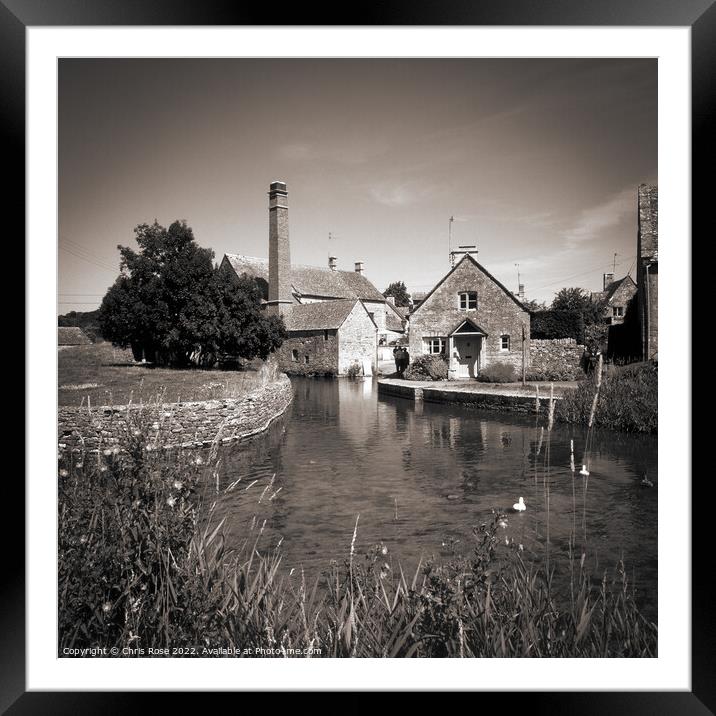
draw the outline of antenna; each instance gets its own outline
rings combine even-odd
[[[520,272],[519,268],[520,264],[518,263],[516,263],[514,264],[517,269],[518,285],[518,293],[521,282],[520,278]]]
[[[615,251],[613,259],[613,272],[616,276],[615,272],[617,255],[618,255]]]
[[[454,257],[452,251],[452,224],[454,221],[454,216],[451,215],[449,219],[449,257],[450,265],[454,267]]]

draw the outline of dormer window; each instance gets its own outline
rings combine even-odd
[[[458,294],[459,300],[459,306],[460,310],[477,310],[477,291],[463,291]]]

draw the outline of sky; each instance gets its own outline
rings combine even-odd
[[[268,256],[268,186],[277,179],[288,183],[291,254],[293,263],[326,266],[329,253],[338,257],[338,268],[352,270],[356,261],[364,261],[365,275],[382,291],[392,281],[403,280],[411,291],[428,291],[449,269],[449,228],[452,215],[452,245],[476,244],[479,263],[515,292],[519,274],[527,298],[549,303],[561,287],[574,286],[601,291],[602,275],[616,265],[616,277],[635,273],[637,185],[657,182],[657,61],[652,59],[408,59],[404,60],[290,59],[60,59],[59,64],[59,313],[94,310],[119,272],[118,244],[135,246],[133,228],[139,224],[186,219],[200,245],[212,248],[218,263],[225,253]]]

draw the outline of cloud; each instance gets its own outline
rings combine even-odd
[[[402,207],[415,204],[435,194],[436,190],[435,185],[427,184],[412,180],[414,181],[400,182],[386,181],[380,182],[369,187],[369,193],[374,200],[386,206],[393,207]]]
[[[615,227],[631,216],[636,217],[636,190],[635,186],[630,186],[600,205],[584,210],[574,224],[562,233],[567,248],[572,249],[586,242],[604,237],[605,230]]]

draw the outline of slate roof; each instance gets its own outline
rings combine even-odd
[[[611,282],[607,287],[605,291],[597,292],[592,292],[592,299],[596,301],[603,301],[607,303],[610,303],[616,292],[625,282],[633,284],[636,290],[636,285],[631,276],[627,275],[621,279]]]
[[[295,293],[299,296],[344,299],[356,299],[385,302],[385,298],[365,276],[355,272],[300,265],[291,265],[291,282]],[[224,254],[226,259],[237,275],[245,274],[268,282],[269,276],[268,259],[232,254]]]
[[[58,346],[90,345],[92,342],[80,327],[58,327]]]
[[[391,331],[398,332],[405,332],[405,320],[408,309],[395,306],[389,302],[386,302],[386,328]]]
[[[357,299],[336,299],[312,303],[295,305],[283,316],[288,331],[293,331],[332,330],[340,328],[358,301]]]

